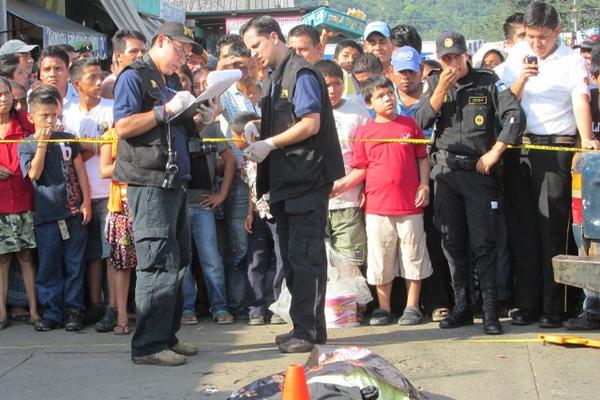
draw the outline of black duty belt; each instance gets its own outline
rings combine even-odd
[[[522,144],[543,145],[553,145],[574,146],[576,142],[576,136],[570,135],[545,135],[525,134],[522,138]]]
[[[480,157],[471,155],[459,155],[442,150],[438,149],[434,155],[434,159],[436,164],[442,165],[454,170],[475,170],[478,161]]]

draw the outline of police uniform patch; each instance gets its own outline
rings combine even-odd
[[[287,99],[289,97],[287,89],[282,89],[281,91],[280,98],[285,98]]]
[[[151,80],[150,83],[151,83],[151,87],[154,88],[158,87],[157,82],[155,80]]]
[[[471,105],[483,105],[488,104],[488,101],[487,96],[469,96],[468,100],[468,104]]]
[[[484,116],[479,114],[475,117],[475,121],[474,121],[477,126],[482,126],[484,124],[485,120]]]
[[[448,48],[452,47],[454,43],[453,42],[452,38],[449,37],[444,40],[444,45],[447,49]]]
[[[508,89],[508,88],[506,85],[502,80],[499,80],[495,82],[495,85],[499,93],[500,93]]]

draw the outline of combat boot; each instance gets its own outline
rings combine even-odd
[[[443,329],[455,328],[466,325],[473,325],[473,314],[468,304],[466,287],[454,287],[455,302],[455,306],[445,319],[439,322],[439,327]]]
[[[493,335],[502,334],[502,327],[498,317],[496,295],[496,289],[486,289],[482,291],[483,305],[483,324],[485,334]]]

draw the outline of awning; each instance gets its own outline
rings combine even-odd
[[[159,19],[144,15],[140,15],[145,25],[147,30],[149,31],[151,35],[149,37],[148,41],[150,41],[153,37],[155,33],[161,25],[163,21]]]
[[[128,0],[100,0],[106,11],[119,29],[127,29],[139,31],[144,34],[148,43],[151,41],[154,35],[155,29],[149,29],[140,16],[134,5]]]
[[[107,40],[105,35],[84,26],[76,22],[49,11],[34,4],[21,0],[7,0],[7,11],[17,17],[43,29],[43,43],[44,47],[52,45],[72,43],[77,40],[87,39],[92,43],[94,56],[103,59],[107,58]]]

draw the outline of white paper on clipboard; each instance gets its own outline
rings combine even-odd
[[[182,119],[192,118],[196,113],[197,108],[204,102],[221,95],[234,83],[238,81],[242,76],[242,71],[235,69],[230,70],[214,71],[210,72],[207,77],[207,83],[208,89],[199,96],[188,107],[169,119],[168,123],[179,123]]]

